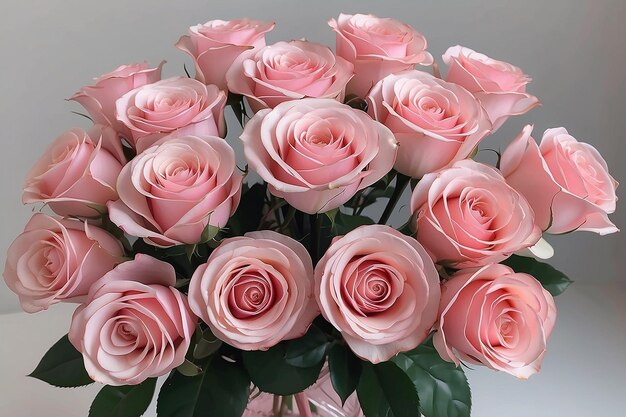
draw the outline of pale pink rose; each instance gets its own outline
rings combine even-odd
[[[341,331],[343,338],[356,355],[373,363],[384,362],[400,352],[411,350],[427,338],[436,320],[440,295],[439,276],[432,261],[422,246],[413,238],[385,225],[361,226],[340,238],[335,239],[315,268],[315,294],[323,316],[336,328]]]
[[[202,136],[218,136],[223,137],[225,133],[224,109],[226,101],[226,94],[213,85],[205,85],[197,80],[181,77],[173,77],[140,87],[129,92],[120,98],[116,103],[116,113],[118,120],[128,127],[131,133],[130,142],[140,152],[149,147],[163,137],[174,132],[179,136],[187,135]]]
[[[394,168],[401,173],[416,178],[420,178],[427,173],[446,167],[455,161],[467,158],[478,145],[481,140],[490,133],[491,125],[479,102],[465,89],[455,84],[443,81],[427,73],[415,70],[389,75],[375,85],[367,97],[369,113],[393,132],[401,147]]]
[[[440,312],[438,327],[433,339],[435,348],[443,359],[457,364],[461,362],[484,365],[493,369],[503,371],[523,379],[539,372],[548,340],[554,327],[557,311],[553,297],[541,285],[537,280],[528,274],[516,273],[509,267],[499,264],[493,264],[484,267],[458,271],[442,285]]]
[[[326,212],[338,207],[347,201],[358,191],[376,182],[392,169],[396,156],[397,145],[392,132],[381,124],[373,120],[365,113],[333,100],[309,98],[281,103],[276,108],[260,110],[247,124],[241,136],[248,164],[268,183],[271,194],[284,199],[297,209],[310,214]]]
[[[243,350],[265,350],[284,340],[297,338],[303,336],[319,312],[313,294],[313,268],[311,258],[304,246],[292,238],[273,231],[249,232],[243,236],[226,239],[212,252],[206,263],[198,267],[192,277],[189,286],[189,301],[192,309],[211,329],[218,338],[231,345]]]
[[[207,226],[224,227],[240,201],[242,177],[235,164],[234,150],[223,139],[216,137],[183,136],[179,137],[166,137],[138,155],[123,168],[118,180],[119,200],[108,202],[110,219],[128,234],[142,238],[149,244],[166,247],[183,244],[195,244],[201,240],[203,232]]]
[[[196,79],[206,84],[213,84],[226,91],[226,73],[233,62],[239,55],[248,50],[265,46],[265,34],[274,28],[275,23],[248,19],[244,18],[227,21],[221,20],[212,20],[207,23],[190,27],[188,31],[188,35],[182,36],[175,46],[193,57],[196,73]]]
[[[229,91],[246,96],[253,112],[265,108],[273,108],[284,101],[300,99],[307,97],[335,99],[343,103],[346,85],[353,75],[353,65],[341,57],[337,57],[326,45],[300,40],[281,42],[244,53],[236,59],[226,75]]]
[[[83,106],[95,123],[112,127],[116,132],[125,138],[130,138],[130,130],[122,123],[117,120],[115,110],[115,102],[126,93],[143,85],[153,83],[161,79],[161,74],[164,61],[158,67],[152,68],[146,63],[123,65],[109,73],[103,75],[96,79],[94,85],[83,87],[70,98]]]
[[[539,146],[531,136],[533,126],[526,126],[517,138],[510,144],[502,155],[501,168],[507,182],[525,196],[535,213],[536,222],[545,232],[558,234],[578,230],[591,231],[604,235],[619,231],[606,215],[615,212],[617,198],[616,191],[618,184],[609,173],[606,162],[594,147],[584,142],[579,142],[563,128],[550,129],[546,130]]]
[[[526,93],[526,86],[531,80],[522,70],[508,63],[492,59],[463,46],[455,46],[449,48],[443,56],[443,60],[449,67],[446,77],[447,81],[459,84],[475,95],[486,111],[495,131],[504,123],[509,116],[521,115],[540,105],[538,98]]]
[[[347,92],[364,98],[372,86],[389,74],[395,73],[414,68],[416,64],[425,65],[431,65],[434,61],[432,55],[426,51],[427,43],[425,37],[410,26],[391,18],[381,18],[371,15],[356,14],[352,15],[340,14],[337,20],[332,19],[327,23],[336,33],[336,54],[354,64],[355,75],[348,85]]]
[[[165,375],[183,363],[198,320],[190,310],[186,297],[174,287],[177,275],[172,265],[139,253],[134,260],[120,264],[92,286],[86,301],[74,312],[68,337],[75,348],[82,353],[86,370],[94,381],[115,386],[140,384],[146,379]]]
[[[8,287],[18,295],[22,307],[26,312],[33,313],[46,309],[50,306],[61,301],[74,302],[81,302],[92,284],[119,263],[123,261],[124,252],[120,243],[112,235],[97,227],[77,220],[59,219],[38,212],[30,219],[23,232],[13,242],[9,248],[3,276]]]
[[[106,210],[107,201],[117,199],[116,182],[125,161],[121,143],[112,129],[101,125],[96,125],[87,132],[77,128],[65,132],[53,142],[27,175],[22,200],[23,204],[45,203],[57,214],[64,216],[96,217]]]
[[[414,189],[411,200],[411,211],[414,217],[413,225],[417,227],[417,238],[437,263],[456,268],[479,266],[502,261],[516,251],[532,246],[541,238],[541,230],[535,225],[533,211],[524,197],[506,183],[500,172],[495,168],[470,160],[463,160],[455,163],[449,168],[424,176]]]

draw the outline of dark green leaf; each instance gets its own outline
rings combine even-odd
[[[220,231],[220,228],[209,224],[207,224],[201,235],[201,238],[200,243],[205,243],[213,239],[217,236]]]
[[[412,351],[400,354],[392,359],[409,377],[413,382],[419,395],[421,411],[425,417],[469,417],[471,409],[471,394],[468,382],[462,369],[453,363],[445,361],[441,358],[429,340]]]
[[[75,387],[87,385],[93,383],[85,369],[82,354],[76,350],[65,335],[50,348],[44,356],[36,368],[29,376],[59,387]]]
[[[212,355],[219,350],[222,345],[222,341],[215,336],[213,334],[210,329],[206,329],[198,340],[196,345],[193,351],[193,357],[196,359],[202,359]]]
[[[313,366],[305,368],[297,367],[289,364],[286,360],[285,344],[281,343],[273,347],[266,351],[247,351],[243,352],[243,357],[244,365],[254,384],[263,391],[284,396],[299,393],[311,385],[316,382],[322,367],[323,361]]]
[[[323,362],[329,342],[327,337],[316,325],[311,325],[308,331],[303,337],[286,342],[286,352],[285,356],[286,362],[290,365],[301,368],[308,368],[316,365],[321,361]]]
[[[339,396],[343,404],[351,394],[355,391],[358,384],[362,369],[362,362],[352,352],[346,345],[335,344],[330,349],[328,357],[328,361],[332,385]]]
[[[349,215],[338,212],[335,218],[335,223],[333,224],[332,231],[337,235],[344,235],[358,227],[364,225],[371,225],[375,223],[371,218],[365,216],[357,215]]]
[[[151,402],[154,394],[157,378],[150,378],[138,385],[118,386],[105,386],[99,391],[92,404],[89,411],[89,417],[138,417],[144,414]]]
[[[215,358],[209,365],[204,373],[193,377],[186,377],[176,371],[170,376],[161,389],[157,404],[157,413],[159,417],[241,417],[248,403],[250,381],[246,373],[239,364],[230,363],[220,358]]]
[[[367,111],[368,105],[367,101],[364,99],[353,94],[348,94],[345,98],[344,102],[349,106],[356,109],[364,111]]]
[[[510,267],[516,272],[525,273],[531,275],[541,283],[544,288],[554,296],[560,295],[572,282],[567,276],[550,265],[536,260],[535,258],[513,255],[501,263]]]
[[[203,372],[202,368],[191,361],[187,359],[175,369],[183,375],[188,377],[192,377],[198,375]]]
[[[363,370],[357,388],[357,395],[363,411],[366,417],[416,417],[420,415],[419,406],[419,399],[414,385],[407,375],[393,362],[384,362],[375,365],[368,363],[364,364]]]
[[[267,184],[265,183],[257,183],[244,192],[237,210],[230,219],[228,225],[231,235],[238,236],[245,234],[247,232],[257,230],[262,217]]]

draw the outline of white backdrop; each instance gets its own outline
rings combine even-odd
[[[189,58],[172,46],[189,25],[216,18],[250,17],[277,21],[277,28],[268,35],[268,42],[301,37],[334,45],[334,36],[325,22],[341,13],[367,12],[400,19],[414,26],[429,39],[429,51],[438,59],[448,46],[459,43],[521,67],[534,78],[528,90],[542,100],[544,106],[524,116],[510,120],[485,146],[502,147],[527,123],[534,123],[537,136],[549,127],[565,126],[577,139],[590,141],[605,157],[617,181],[626,178],[624,127],[626,47],[626,0],[495,0],[383,1],[207,0],[166,1],[162,0],[2,0],[0,11],[0,113],[2,215],[0,221],[0,260],[3,264],[5,251],[13,238],[20,233],[32,211],[20,205],[21,185],[25,174],[53,138],[70,127],[84,126],[84,119],[69,112],[80,108],[63,100],[93,78],[121,64],[146,60],[154,64],[167,59],[164,75],[183,74],[183,62],[190,63]],[[626,232],[601,238],[588,232],[550,238],[556,249],[554,264],[581,284],[604,282],[608,297],[626,293],[626,278],[622,262],[626,253]],[[625,311],[605,303],[602,295],[586,296],[588,285],[581,285],[567,305],[567,313],[576,312],[576,302],[590,302],[587,312],[597,316],[584,316],[587,331],[585,338],[615,353],[626,348],[623,326]],[[559,349],[590,342],[580,341],[573,315],[561,321],[570,324],[559,330]],[[551,362],[555,380],[580,378],[580,384],[592,384],[583,373],[566,373],[557,366],[568,366],[555,358]],[[0,312],[18,311],[19,306],[14,295],[0,284]],[[578,350],[571,362],[611,357],[598,352],[596,357],[590,357],[592,350]],[[618,203],[618,213],[611,217],[620,229],[626,227],[626,211]],[[606,389],[592,388],[601,395],[619,387],[619,380],[601,382]],[[3,336],[2,352],[26,349]],[[42,317],[23,319],[32,331],[43,324]],[[602,338],[602,329],[611,333],[612,347],[590,337]],[[21,330],[6,324],[0,332]],[[618,371],[606,362],[606,374]],[[607,317],[617,321],[604,329]],[[31,354],[42,350],[43,346],[32,346]]]

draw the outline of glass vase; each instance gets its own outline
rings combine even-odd
[[[282,397],[266,393],[253,393],[243,417],[364,417],[355,393],[352,394],[342,407],[339,396],[335,392],[331,382],[328,370],[324,369],[316,383],[302,393],[289,397]]]

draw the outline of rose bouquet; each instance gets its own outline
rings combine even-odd
[[[72,95],[94,124],[87,130],[75,128],[59,136],[27,175],[22,202],[44,204],[55,214],[36,213],[10,247],[3,276],[27,312],[40,312],[59,302],[79,303],[66,334],[48,351],[31,376],[57,386],[74,387],[96,382],[105,384],[91,406],[89,416],[139,417],[156,395],[158,416],[418,416],[470,416],[470,389],[460,364],[481,365],[526,379],[539,370],[557,316],[554,299],[571,281],[545,262],[553,250],[541,236],[583,230],[606,234],[618,231],[606,216],[615,210],[617,184],[599,153],[561,128],[547,129],[538,143],[528,125],[498,156],[494,167],[474,160],[481,142],[512,116],[526,113],[540,102],[525,90],[530,79],[518,68],[457,45],[445,52],[446,77],[442,77],[421,33],[393,19],[343,14],[328,23],[336,35],[336,49],[303,39],[266,45],[265,36],[275,24],[246,19],[210,22],[192,27],[176,46],[193,57],[195,77],[161,78],[162,65],[123,65]],[[410,204],[401,209],[402,227],[387,225],[398,202],[410,190]],[[231,127],[226,141],[225,107],[232,109],[243,130]],[[240,137],[246,163],[240,167],[230,143]]]

